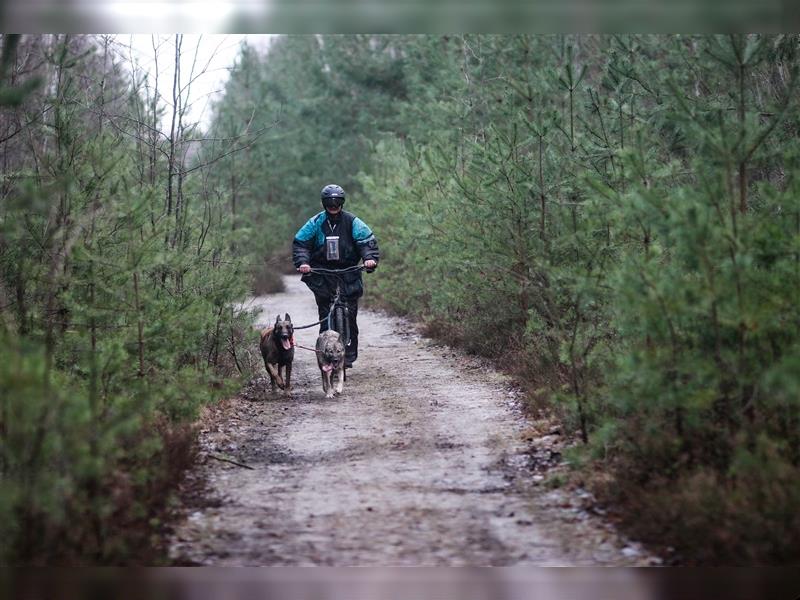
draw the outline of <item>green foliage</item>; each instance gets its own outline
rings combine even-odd
[[[713,539],[715,509],[700,508],[703,502],[727,512],[727,541],[748,557],[779,562],[797,557],[789,544],[768,546],[783,526],[797,530],[788,505],[800,482],[798,387],[800,212],[798,182],[797,36],[466,36],[372,38],[371,53],[351,39],[324,44],[323,81],[334,82],[341,94],[336,112],[361,111],[380,122],[381,136],[363,124],[355,128],[374,139],[359,175],[359,212],[380,236],[384,259],[370,289],[383,305],[423,320],[434,333],[506,362],[532,390],[551,389],[550,404],[586,443],[582,470],[602,469],[626,482],[608,495],[646,515],[653,540],[658,533],[702,561],[730,557],[716,542],[692,552],[702,530]],[[643,511],[639,500],[658,496],[661,508],[672,500],[689,511],[692,528],[673,527],[674,511]],[[776,474],[767,494],[757,499],[740,480],[760,481],[756,465]],[[356,73],[336,51],[361,61]],[[736,521],[764,530],[763,541]],[[292,140],[296,153],[310,142]],[[307,132],[312,147],[323,138]],[[340,163],[342,176],[355,171]]]
[[[4,53],[5,72],[16,76],[3,112],[5,167],[0,208],[0,293],[4,399],[2,419],[4,484],[0,502],[12,558],[42,556],[14,542],[35,529],[54,538],[74,515],[94,515],[69,548],[85,547],[105,558],[125,555],[107,528],[121,503],[92,492],[111,477],[118,489],[153,489],[168,466],[146,467],[163,459],[172,431],[208,399],[226,355],[236,361],[236,342],[247,317],[232,308],[253,275],[259,290],[273,289],[274,277],[254,264],[287,262],[291,235],[319,206],[318,189],[333,181],[348,190],[347,206],[369,223],[382,243],[381,269],[367,279],[370,299],[423,321],[431,332],[504,362],[528,386],[540,406],[561,415],[565,429],[585,441],[570,462],[585,475],[603,471],[597,491],[629,508],[630,525],[644,538],[677,546],[689,560],[782,562],[798,558],[796,506],[800,484],[800,203],[800,117],[797,102],[798,35],[325,36],[278,36],[265,53],[245,45],[215,111],[207,140],[186,160],[189,126],[160,142],[146,126],[159,117],[145,100],[79,38],[28,39],[29,54],[47,58],[50,78],[42,93]],[[77,84],[106,73],[107,100]],[[35,126],[37,144],[13,132]]]
[[[26,564],[153,564],[162,560],[151,541],[152,530],[192,454],[190,425],[201,406],[228,390],[236,378],[235,351],[252,317],[234,305],[247,293],[248,260],[231,252],[238,239],[231,227],[224,199],[210,194],[202,165],[192,168],[177,150],[185,144],[186,128],[172,136],[149,138],[141,133],[155,116],[140,113],[144,105],[124,73],[110,38],[54,36],[24,38],[16,48],[42,65],[40,71],[25,71],[21,60],[5,60],[25,98],[1,109],[0,126],[7,134],[1,148],[5,156],[0,213],[0,521],[0,562]],[[35,93],[30,82],[47,76],[47,93]]]
[[[213,139],[230,140],[246,131],[259,133],[258,142],[219,162],[210,175],[212,189],[220,190],[234,202],[233,225],[235,229],[248,228],[242,240],[244,250],[262,259],[277,255],[286,257],[290,251],[292,235],[304,221],[320,209],[319,192],[324,185],[334,182],[343,186],[348,194],[348,209],[356,209],[360,190],[357,175],[371,155],[373,142],[384,130],[396,130],[400,125],[396,103],[406,98],[404,39],[391,36],[293,36],[278,36],[264,54],[245,44],[226,86],[225,95],[215,106],[211,131]]]

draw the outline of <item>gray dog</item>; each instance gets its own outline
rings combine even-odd
[[[332,398],[334,394],[334,376],[336,379],[335,394],[341,394],[343,390],[345,353],[344,345],[338,332],[328,329],[320,334],[316,343],[317,359],[322,378],[323,390],[328,398]]]

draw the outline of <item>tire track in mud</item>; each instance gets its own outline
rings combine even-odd
[[[420,337],[406,321],[367,310],[359,311],[360,355],[340,397],[324,399],[314,353],[296,349],[292,396],[270,392],[265,372],[245,387],[241,394],[208,411],[200,436],[201,456],[219,453],[251,466],[251,470],[215,460],[202,460],[187,478],[196,488],[202,482],[203,493],[184,494],[180,519],[170,540],[170,558],[177,564],[230,565],[559,565],[641,565],[661,562],[583,508],[588,493],[545,488],[531,469],[530,423],[521,415],[512,382],[477,360]],[[258,322],[271,323],[277,313],[289,312],[295,325],[317,320],[313,296],[296,277],[286,277],[287,293],[251,300],[264,311]],[[313,347],[317,333],[315,328],[295,332],[298,344]],[[261,360],[253,346],[253,361]]]

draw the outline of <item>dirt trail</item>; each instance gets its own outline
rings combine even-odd
[[[191,475],[189,482],[204,482],[205,492],[186,495],[184,515],[170,542],[170,556],[179,564],[230,565],[627,565],[658,564],[639,546],[623,540],[612,527],[587,510],[589,494],[550,488],[536,469],[557,456],[545,438],[530,440],[530,424],[521,415],[514,390],[507,378],[486,369],[484,363],[420,337],[406,321],[364,310],[359,315],[361,356],[349,373],[343,396],[325,400],[313,352],[296,349],[292,396],[269,393],[266,377],[257,378],[238,396],[217,409],[200,436],[202,453],[228,457],[253,469],[206,458]],[[259,322],[270,323],[277,313],[289,312],[296,325],[317,320],[313,296],[296,277],[286,278],[288,292],[251,301],[264,310]],[[318,331],[314,328],[296,332],[297,343],[313,347]]]

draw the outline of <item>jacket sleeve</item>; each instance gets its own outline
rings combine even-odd
[[[352,236],[360,255],[363,260],[372,260],[379,261],[380,254],[377,240],[369,227],[360,219],[357,216],[353,221],[353,227]]]
[[[303,264],[310,264],[311,255],[314,248],[316,231],[316,216],[306,222],[295,235],[292,246],[292,256],[294,265],[296,268]]]

